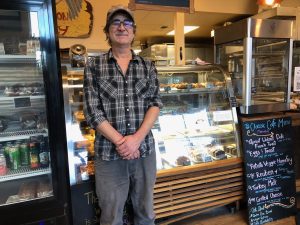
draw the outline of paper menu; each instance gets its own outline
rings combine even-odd
[[[294,80],[293,91],[297,92],[300,91],[300,67],[295,67],[294,70]]]
[[[162,133],[167,134],[178,134],[182,133],[186,130],[186,126],[182,115],[164,115],[159,117],[159,121],[161,130]]]
[[[183,115],[186,127],[190,130],[199,130],[208,129],[210,126],[208,117],[206,111],[200,111],[200,112],[188,114],[185,114]]]
[[[172,140],[165,140],[164,143],[166,151],[166,153],[165,154],[161,154],[162,159],[163,158],[171,164],[175,166],[176,166],[176,160],[181,156],[188,156],[188,149],[189,143],[187,140],[181,139],[183,140],[178,139],[174,139]]]
[[[232,121],[233,120],[232,115],[232,111],[230,110],[222,110],[220,111],[214,111],[213,114],[213,121],[218,122],[228,121]]]

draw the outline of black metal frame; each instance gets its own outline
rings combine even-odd
[[[0,9],[9,10],[26,10],[24,11],[34,10],[38,12],[38,17],[40,25],[40,38],[42,51],[44,52],[43,58],[44,58],[43,70],[47,102],[49,141],[51,152],[51,162],[54,197],[45,198],[26,202],[18,203],[0,207],[0,216],[1,224],[9,225],[14,224],[22,224],[35,222],[52,218],[65,217],[64,224],[70,224],[70,195],[68,171],[67,154],[64,112],[61,73],[60,64],[59,47],[58,43],[55,4],[55,0],[7,0],[0,2]]]

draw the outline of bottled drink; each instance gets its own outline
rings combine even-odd
[[[30,164],[30,160],[29,147],[28,142],[29,141],[25,140],[24,141],[20,143],[19,147],[20,155],[21,166],[28,167]]]
[[[29,154],[30,158],[30,167],[33,169],[39,168],[39,144],[36,142],[30,142],[30,150]]]
[[[12,144],[11,142],[6,142],[4,146],[4,154],[6,161],[6,166],[9,170],[11,167],[11,165],[10,161],[11,162],[9,154],[10,150],[10,148]]]
[[[4,155],[1,150],[0,155],[0,176],[2,176],[6,174],[7,173],[6,160]]]
[[[16,143],[12,144],[9,149],[10,166],[10,169],[15,170],[19,169],[21,165],[20,162],[20,158],[19,145],[16,141]]]
[[[49,167],[49,154],[47,142],[46,142],[44,138],[45,137],[41,138],[40,143],[40,149],[39,156],[40,162],[40,166],[44,168],[47,167]]]
[[[6,162],[5,157],[3,153],[0,153],[0,176],[2,176],[6,174],[7,172]]]

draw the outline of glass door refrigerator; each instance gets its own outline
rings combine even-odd
[[[67,159],[65,126],[63,106],[63,98],[60,72],[59,49],[57,43],[55,17],[55,2],[50,0],[33,0],[29,1],[21,0],[0,1],[0,143],[0,223],[4,225],[17,224],[47,224],[50,220],[56,224],[69,224],[69,193]]]

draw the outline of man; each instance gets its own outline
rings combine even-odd
[[[136,30],[133,14],[128,8],[121,6],[111,7],[108,12],[104,32],[111,47],[107,53],[89,61],[85,69],[84,86],[84,114],[89,124],[96,130],[95,151],[96,158],[95,165],[96,190],[101,210],[100,225],[123,225],[122,219],[124,205],[129,193],[133,207],[135,225],[154,225],[153,196],[153,191],[156,175],[156,165],[155,146],[151,129],[157,119],[162,104],[160,96],[156,69],[152,63],[136,55],[131,49]]]

